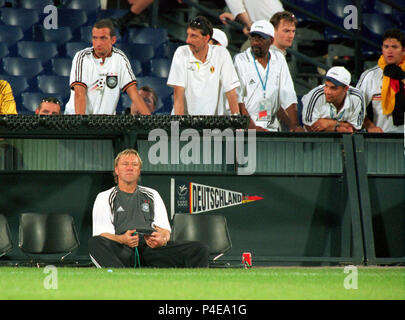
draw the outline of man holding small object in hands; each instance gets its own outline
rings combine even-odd
[[[98,194],[93,207],[93,235],[88,244],[90,256],[94,264],[99,268],[106,267],[133,267],[138,264],[142,266],[151,267],[208,267],[208,248],[199,242],[183,241],[169,241],[171,229],[168,219],[164,202],[156,190],[138,185],[142,165],[142,161],[136,150],[127,149],[118,154],[115,160],[114,176],[117,186]]]

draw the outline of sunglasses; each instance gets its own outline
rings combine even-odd
[[[61,103],[58,99],[54,98],[45,98],[41,100],[41,103],[46,102],[51,103],[55,103],[59,105],[61,105]]]
[[[190,27],[201,26],[202,22],[197,18],[198,19],[193,19],[189,24]]]

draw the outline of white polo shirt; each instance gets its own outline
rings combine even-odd
[[[269,21],[272,16],[277,12],[284,11],[282,3],[278,0],[226,0],[227,5],[232,14],[236,17],[243,12],[247,12],[252,22],[260,20],[265,20]]]
[[[373,122],[376,126],[381,128],[385,132],[397,132],[404,133],[404,125],[398,126],[393,125],[393,118],[392,114],[386,115],[383,112],[381,102],[381,93],[383,77],[383,71],[378,65],[363,72],[358,82],[356,87],[364,94],[366,107],[371,104],[373,112]]]
[[[221,46],[217,46],[209,45],[207,58],[204,63],[194,57],[188,45],[185,45],[180,47],[175,51],[172,62],[167,83],[170,86],[179,86],[185,88],[185,114],[192,115],[217,115],[224,111],[221,102],[221,96],[222,92],[227,92],[239,86],[239,80],[234,67],[232,63],[232,59],[227,49]]]
[[[302,121],[304,125],[310,126],[320,119],[331,119],[350,123],[354,128],[358,130],[362,127],[365,115],[365,106],[364,97],[360,91],[353,87],[349,86],[343,107],[338,113],[335,106],[331,103],[326,102],[324,91],[325,85],[320,85],[312,90],[302,97],[303,108],[302,113]]]
[[[280,125],[275,115],[281,106],[285,110],[292,104],[297,103],[297,99],[293,83],[287,63],[284,56],[280,52],[270,49],[270,60],[265,69],[256,59],[256,69],[251,48],[249,48],[245,51],[234,56],[234,65],[240,80],[240,86],[237,90],[239,103],[244,103],[250,116],[257,126],[263,127],[271,131],[279,131]],[[267,117],[272,120],[267,121],[263,121],[259,119],[260,104],[264,98],[264,92],[262,84],[266,84],[266,90],[265,92]],[[267,83],[265,80],[267,72],[268,76]]]
[[[70,79],[71,95],[65,109],[65,114],[75,114],[74,97],[73,85],[83,85],[86,89],[86,114],[107,114],[112,115],[116,113],[116,107],[120,97],[121,90],[124,91],[129,87],[136,84],[136,79],[131,67],[130,63],[125,54],[117,48],[113,47],[111,56],[106,58],[104,64],[101,65],[102,59],[94,57],[93,52],[93,48],[89,47],[76,53],[73,59]]]

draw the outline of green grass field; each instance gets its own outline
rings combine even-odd
[[[372,299],[383,300],[388,299],[405,300],[405,268],[371,267],[358,267],[357,272],[357,289],[346,289],[344,284],[355,285],[353,278],[354,273],[344,273],[344,267],[323,267],[316,268],[294,267],[279,267],[239,269],[114,269],[110,272],[106,269],[61,267],[56,269],[57,273],[45,273],[46,268],[0,267],[0,300],[20,300],[31,299],[38,300],[105,299],[190,300],[255,300],[290,299],[321,300],[325,299],[340,300]],[[53,285],[58,288],[48,288]]]

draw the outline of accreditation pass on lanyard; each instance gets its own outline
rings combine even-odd
[[[259,106],[258,119],[256,120],[266,120],[270,118],[268,115],[267,109],[267,105],[268,105],[270,101],[266,97],[266,89],[268,78],[270,65],[269,67],[270,55],[269,53],[268,56],[268,60],[266,73],[264,82],[263,80],[258,69],[253,52],[252,51],[253,60],[257,74],[259,78],[262,87],[263,93],[263,99],[259,102]]]

